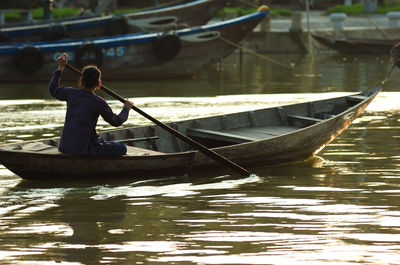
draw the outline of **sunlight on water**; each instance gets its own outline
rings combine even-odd
[[[38,125],[24,126],[16,127],[0,128],[0,131],[6,131],[15,130],[19,131],[28,130],[49,129],[56,127],[61,125],[57,124],[47,124],[45,125]],[[30,137],[33,135],[19,135],[16,137],[21,138]],[[48,135],[47,133],[46,135]]]
[[[254,95],[236,95],[211,97],[181,98],[140,98],[134,99],[136,106],[152,116],[162,121],[167,122],[197,117],[209,116],[219,114],[251,110],[261,108],[321,99],[347,95],[350,93],[344,92],[331,92],[329,93],[276,94]],[[41,138],[60,134],[64,122],[65,112],[65,106],[62,102],[50,101],[34,101],[9,100],[5,101],[0,101],[0,141],[4,141],[5,137],[11,142],[34,138],[38,136]],[[400,93],[396,92],[383,92],[368,106],[367,111],[396,111],[400,110],[400,106],[397,102],[400,100]],[[140,116],[132,111],[126,125],[140,125],[149,124],[148,120]],[[372,121],[376,119],[383,119],[386,117],[377,115],[379,116],[364,116],[354,122],[357,123],[367,120]],[[100,118],[98,125],[99,129],[108,129],[111,127]],[[122,106],[118,101],[110,101],[110,105],[116,111]],[[15,108],[23,103],[24,107],[16,112]],[[45,103],[46,108],[38,107]],[[36,108],[41,109],[32,111],[31,108]]]
[[[179,247],[183,245],[183,243],[179,242],[166,242],[154,241],[148,242],[144,241],[144,242],[135,241],[133,242],[125,242],[125,244],[121,245],[101,245],[100,244],[99,249],[103,249],[112,252],[133,252],[137,251],[144,252],[165,252],[176,251]]]
[[[0,107],[6,106],[17,105],[27,105],[42,104],[46,101],[44,100],[0,100]]]
[[[35,225],[31,225],[28,227],[21,227],[15,228],[8,232],[10,234],[38,234],[36,235],[51,233],[56,233],[57,235],[64,236],[70,236],[74,233],[73,232],[71,228],[63,225],[45,224],[33,224]],[[43,208],[40,210],[44,210]]]
[[[88,182],[84,180],[45,181],[24,181],[0,165],[0,263],[9,264],[173,264],[246,264],[301,265],[400,264],[400,207],[400,146],[400,94],[395,87],[400,77],[393,73],[393,78],[359,118],[338,138],[321,150],[317,157],[304,162],[251,169],[255,174],[248,177],[241,177],[225,174],[190,175],[179,177],[120,181],[114,180]],[[135,83],[139,87],[131,89],[132,84],[115,84],[130,89],[121,88],[122,94],[131,98],[138,107],[159,120],[172,121],[261,108],[347,95],[371,86],[385,70],[386,63],[376,59],[354,59],[331,56],[329,61],[323,61],[312,71],[302,68],[294,74],[283,71],[273,72],[270,66],[251,65],[250,72],[257,79],[251,84],[228,83],[211,86],[203,80],[182,81],[180,89],[173,87],[179,82]],[[65,117],[65,104],[34,94],[40,91],[47,95],[47,91],[40,87],[30,94],[33,99],[19,98],[18,92],[5,87],[0,102],[0,143],[20,141],[59,136]],[[149,124],[147,120],[132,111],[125,126]],[[114,100],[108,100],[114,111],[118,112],[122,105]],[[100,118],[98,129],[103,130],[112,128]],[[236,73],[225,73],[227,80],[236,80]],[[302,57],[289,62],[301,66]],[[320,69],[330,69],[329,75]]]
[[[150,196],[161,195],[167,197],[184,197],[190,195],[198,194],[198,191],[204,190],[225,189],[231,189],[247,183],[256,183],[262,181],[257,175],[252,175],[246,178],[234,180],[224,180],[213,183],[208,184],[194,185],[191,183],[182,183],[170,185],[153,186],[149,186],[143,185],[144,183],[140,181],[140,185],[136,187],[135,185],[130,186],[126,186],[118,188],[113,187],[107,188],[108,187],[103,187],[98,190],[98,194],[91,198],[93,199],[100,200],[123,195],[127,196],[131,198],[138,197],[145,197]]]

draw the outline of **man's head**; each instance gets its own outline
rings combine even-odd
[[[82,73],[80,81],[80,85],[87,89],[93,90],[93,91],[101,86],[101,72],[98,68],[98,67],[93,65],[89,65],[84,67]]]

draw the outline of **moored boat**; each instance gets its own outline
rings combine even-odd
[[[78,67],[82,67],[88,64],[97,64],[103,72],[105,79],[135,79],[177,77],[190,77],[198,73],[208,65],[218,61],[232,53],[237,48],[237,44],[253,31],[256,26],[270,13],[266,6],[262,6],[259,11],[248,15],[229,20],[203,26],[160,33],[143,34],[141,33],[95,38],[78,39],[71,41],[35,42],[27,43],[17,43],[0,46],[0,81],[11,81],[26,82],[48,80],[50,73],[54,70],[56,58],[63,52],[68,53],[71,64]],[[65,74],[64,78],[75,78],[75,76]]]
[[[230,114],[180,121],[168,125],[172,127],[230,160],[246,167],[284,163],[304,160],[313,156],[343,132],[364,110],[382,88],[373,88],[361,93],[340,97],[281,106]],[[207,171],[222,167],[220,163],[197,151],[156,125],[149,125],[102,132],[100,135],[103,139],[123,141],[129,146],[127,155],[120,157],[95,157],[73,156],[61,154],[57,148],[59,138],[48,139],[0,145],[0,163],[13,172],[23,178],[29,179],[48,178],[54,180],[62,180],[69,178],[90,179],[126,177],[127,178],[140,178],[176,176],[189,172]]]
[[[393,46],[400,41],[400,39],[378,39],[356,38],[337,38],[325,36],[316,33],[312,33],[313,38],[323,45],[329,48],[342,53],[363,54],[390,54],[390,51]]]
[[[177,4],[161,8],[157,8],[135,12],[118,14],[118,15],[74,17],[69,19],[44,21],[30,25],[25,25],[6,27],[0,28],[0,41],[4,42],[33,41],[51,41],[72,38],[101,37],[99,36],[117,35],[141,32],[151,32],[180,27],[190,27],[199,26],[205,24],[215,16],[226,4],[228,0],[196,0],[186,3]]]

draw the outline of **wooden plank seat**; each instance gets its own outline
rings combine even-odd
[[[143,155],[157,155],[164,154],[164,153],[146,149],[129,146],[125,146],[127,147],[127,153],[126,155],[140,156]],[[49,146],[48,148],[36,151],[35,150],[36,153],[49,154],[61,154],[58,150],[58,148],[54,146]]]
[[[31,142],[33,143],[28,143],[21,146],[19,146],[19,148],[25,151],[29,151],[36,152],[44,151],[49,149],[58,148],[52,145],[46,144],[42,142]]]
[[[306,116],[292,115],[287,115],[288,120],[295,121],[293,122],[299,121],[307,125],[313,124],[323,121],[320,119]]]
[[[28,143],[23,145],[19,145],[9,148],[10,151],[24,151],[37,153],[44,154],[60,154],[62,153],[58,151],[58,147],[41,142],[31,142],[33,143]],[[145,155],[155,155],[166,154],[164,153],[156,151],[136,147],[128,146],[127,146],[127,155],[132,155],[136,156]]]
[[[62,154],[58,151],[58,147],[54,145],[47,144],[42,142],[33,142],[25,144],[14,146],[13,147],[11,150],[16,151],[21,151],[38,153],[45,154]]]
[[[228,131],[219,131],[203,129],[188,129],[187,132],[189,136],[199,138],[209,139],[226,142],[239,143],[254,141],[256,139],[249,137],[245,136],[237,135]]]
[[[250,127],[233,129],[220,131],[204,129],[196,128],[191,128],[187,129],[188,136],[193,137],[214,140],[232,143],[242,143],[270,138],[292,132],[297,130],[298,128],[290,126],[267,126],[263,127]]]
[[[125,146],[127,147],[127,153],[126,155],[138,156],[147,155],[157,155],[164,154],[164,153],[146,149],[129,146]],[[38,153],[53,154],[62,154],[59,152],[57,147],[51,147],[53,148],[45,149],[47,150],[38,151]]]
[[[148,155],[160,155],[165,154],[165,153],[152,150],[146,149],[130,146],[126,146],[127,148],[127,155],[137,156]]]
[[[367,100],[367,97],[360,95],[354,95],[350,96],[347,96],[346,99],[353,102],[358,103],[364,101],[366,98]]]

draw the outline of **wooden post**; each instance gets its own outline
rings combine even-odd
[[[1,10],[0,13],[0,25],[4,25],[5,23],[5,11]]]
[[[221,59],[219,62],[219,74],[220,84],[220,88],[223,89],[224,85],[223,86],[224,82],[223,66],[223,61],[225,60]]]
[[[311,60],[313,60],[313,54],[312,39],[310,25],[310,9],[309,0],[306,0],[306,5],[307,19],[307,23],[308,41],[308,51],[311,57]]]
[[[239,50],[239,70],[240,82],[244,81],[243,80],[243,50],[241,47]]]
[[[50,20],[52,17],[53,1],[54,0],[45,0],[43,1],[43,5],[44,19],[46,20]]]

